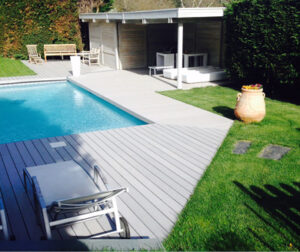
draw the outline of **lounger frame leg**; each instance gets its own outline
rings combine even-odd
[[[112,206],[115,219],[116,229],[117,232],[121,232],[122,230],[121,231],[120,217],[117,206],[117,203],[115,198],[114,198],[110,201],[112,201]]]
[[[2,209],[0,210],[1,222],[1,229],[3,230],[4,238],[5,240],[9,240],[9,236],[7,224],[6,219],[5,213],[4,209]]]
[[[46,238],[51,241],[52,237],[50,223],[49,221],[48,214],[45,202],[41,193],[41,191],[37,180],[35,176],[33,178],[32,176],[33,192],[34,194],[35,208],[37,211],[37,217],[39,222],[44,229],[44,230],[46,234]]]
[[[2,199],[1,190],[0,192],[0,218],[1,222],[0,229],[1,230],[3,231],[4,237],[5,240],[9,240],[9,235],[8,228],[7,224],[5,211],[4,206]]]

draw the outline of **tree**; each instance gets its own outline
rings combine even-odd
[[[214,7],[223,6],[229,1],[227,0],[174,0],[174,3],[177,8],[190,8],[207,7]]]
[[[79,12],[81,13],[100,12],[106,12],[112,9],[113,8],[114,0],[79,0],[78,2],[79,8]]]
[[[114,3],[115,10],[120,11],[136,11],[143,10],[162,9],[173,8],[175,7],[174,0],[115,0],[115,5]]]

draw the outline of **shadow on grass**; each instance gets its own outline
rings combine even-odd
[[[263,208],[265,212],[269,214],[275,221],[279,223],[277,227],[270,221],[265,218],[246,203],[245,202],[245,206],[253,213],[263,222],[274,230],[283,237],[287,237],[284,234],[284,230],[288,231],[298,242],[299,240],[300,230],[299,225],[300,221],[300,217],[299,213],[300,209],[300,191],[295,187],[283,183],[279,183],[280,187],[278,188],[272,185],[267,184],[263,186],[263,188],[252,185],[249,189],[240,183],[236,181],[232,182],[242,191],[246,194],[250,196],[257,204],[259,206]],[[274,250],[271,245],[266,243],[263,238],[256,233],[252,230],[248,228],[250,232],[266,246],[272,250]],[[299,187],[299,182],[293,182],[293,185]],[[299,241],[297,245],[300,246]]]
[[[234,113],[234,109],[231,108],[226,106],[215,106],[217,107],[213,107],[213,110],[218,113],[223,115],[225,117],[233,120],[236,119]]]
[[[209,251],[239,251],[243,250],[246,251],[250,251],[254,249],[248,245],[250,244],[247,244],[247,241],[243,240],[239,235],[234,232],[230,231],[222,233],[216,233],[207,240],[207,242],[205,246]]]
[[[293,182],[293,184],[299,188],[300,188],[300,183],[298,182]]]

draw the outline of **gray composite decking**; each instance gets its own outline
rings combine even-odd
[[[9,230],[15,236],[16,240],[39,240],[42,235],[42,229],[36,224],[32,195],[25,192],[22,172],[25,167],[60,162],[68,160],[74,160],[88,172],[92,172],[91,166],[97,163],[103,171],[111,188],[122,186],[129,187],[129,193],[122,194],[118,199],[119,211],[129,221],[132,238],[157,238],[161,240],[168,235],[198,182],[227,134],[228,129],[185,126],[158,124],[150,124],[141,126],[84,133],[79,134],[18,142],[0,145],[0,181],[6,209],[8,214]],[[105,216],[98,220],[93,220],[83,223],[79,223],[54,231],[54,240],[77,238],[82,238],[112,228],[110,222]],[[64,140],[66,147],[52,148],[49,143]]]

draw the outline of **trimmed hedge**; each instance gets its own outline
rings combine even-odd
[[[76,0],[21,0],[16,1],[4,0],[0,0],[0,30],[1,34],[0,39],[0,55],[22,59],[27,57],[26,44],[38,44],[38,51],[43,55],[43,44],[62,43],[75,43],[78,49],[82,49],[81,37],[79,24],[78,1]]]
[[[230,3],[225,11],[226,34],[225,38],[226,48],[226,68],[232,80],[240,84],[258,83],[262,83],[268,95],[278,94],[283,89],[299,84],[299,36],[300,32],[299,17],[299,1],[291,0],[238,0]]]

